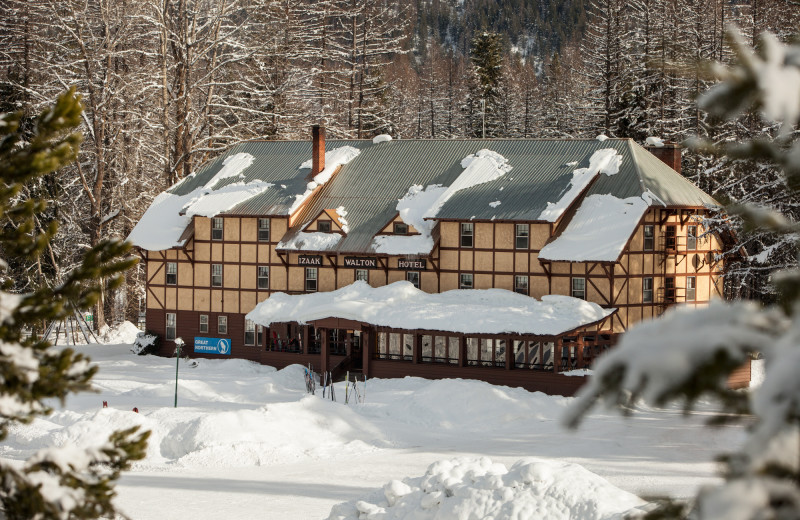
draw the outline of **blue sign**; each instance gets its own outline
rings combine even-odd
[[[227,355],[231,355],[231,340],[226,338],[210,338],[194,337],[194,352],[209,354]]]

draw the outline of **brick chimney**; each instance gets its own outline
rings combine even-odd
[[[680,174],[682,170],[681,165],[681,148],[680,144],[672,142],[664,142],[663,147],[645,146],[645,148],[663,162]]]
[[[312,178],[321,172],[325,167],[325,128],[315,124],[312,128],[312,168],[309,177]]]

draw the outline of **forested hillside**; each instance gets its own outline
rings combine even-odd
[[[23,110],[29,117],[73,84],[83,96],[85,137],[79,162],[32,185],[24,196],[44,196],[54,201],[46,219],[60,221],[61,232],[39,264],[12,266],[17,289],[58,281],[74,264],[81,250],[106,236],[125,237],[155,195],[234,143],[248,139],[308,139],[310,124],[324,123],[331,138],[369,138],[387,132],[396,138],[523,137],[593,137],[601,133],[643,141],[650,134],[679,142],[697,135],[715,142],[773,136],[774,129],[752,111],[724,124],[697,109],[694,99],[711,85],[706,63],[732,59],[723,28],[736,23],[744,39],[755,44],[760,31],[771,30],[785,40],[797,31],[800,11],[793,0],[726,1],[722,0],[550,0],[416,0],[5,0],[0,3],[0,111]],[[728,198],[772,205],[794,219],[798,210],[778,174],[766,165],[725,161],[687,149],[684,153],[684,174],[710,192]],[[793,263],[792,248],[766,235],[745,238],[746,255],[763,257],[737,264],[727,280],[730,294],[769,297],[763,283],[772,268]],[[143,298],[141,270],[129,274],[127,287],[107,296],[104,307],[116,319],[135,316]],[[719,223],[738,232],[737,221]]]

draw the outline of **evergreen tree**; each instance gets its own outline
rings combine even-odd
[[[80,123],[82,107],[73,90],[58,98],[56,104],[37,117],[31,136],[25,139],[20,129],[21,112],[0,115],[0,212],[6,224],[0,230],[0,271],[4,272],[0,294],[0,378],[3,384],[0,398],[0,440],[5,439],[10,425],[16,422],[28,422],[51,411],[44,401],[55,397],[63,402],[69,393],[90,390],[90,381],[96,370],[87,359],[69,349],[55,350],[31,333],[40,322],[62,319],[75,308],[86,309],[96,302],[102,289],[98,280],[111,278],[111,287],[121,284],[121,273],[133,266],[137,260],[125,256],[131,246],[115,240],[103,240],[85,252],[80,266],[63,276],[62,283],[54,287],[43,286],[24,294],[10,293],[13,282],[7,275],[8,266],[12,261],[31,260],[42,254],[57,231],[55,221],[42,230],[36,219],[47,209],[44,201],[31,197],[21,200],[20,195],[26,184],[63,167],[76,158],[81,138],[74,130]],[[113,433],[106,444],[85,448],[70,447],[41,449],[20,468],[0,464],[0,500],[4,516],[11,519],[31,519],[95,518],[115,514],[112,483],[131,462],[144,458],[148,433],[137,433],[138,427]]]
[[[568,414],[567,422],[575,427],[584,413],[600,400],[623,407],[628,413],[639,399],[658,406],[674,401],[682,402],[687,412],[703,396],[718,398],[730,415],[720,415],[715,422],[739,419],[746,412],[752,420],[747,438],[739,451],[725,455],[724,484],[702,489],[693,504],[670,502],[648,515],[652,518],[697,518],[703,520],[721,520],[731,518],[800,518],[800,461],[797,452],[800,418],[800,387],[796,372],[800,362],[800,269],[794,268],[774,277],[780,297],[777,305],[761,308],[753,302],[713,303],[705,308],[675,308],[657,320],[647,321],[629,330],[615,350],[598,361],[593,376]],[[720,149],[708,141],[702,151],[717,150],[732,158],[773,164],[782,171],[787,186],[796,196],[800,190],[800,142],[797,138],[797,125],[800,121],[800,45],[785,46],[769,33],[760,40],[757,55],[732,32],[733,47],[739,58],[737,67],[722,74],[723,82],[700,98],[700,107],[717,117],[736,118],[748,107],[760,108],[767,119],[779,122],[775,140],[760,139],[727,144]],[[746,229],[790,237],[798,254],[797,225],[780,213],[760,207],[738,205],[727,208],[744,220]],[[729,390],[726,377],[743,362],[762,355],[766,366],[763,385],[746,393]]]
[[[473,65],[472,76],[472,81],[468,103],[471,119],[472,135],[476,137],[496,137],[501,135],[503,124],[503,95],[504,59],[502,42],[500,34],[483,31],[473,40],[470,56]]]

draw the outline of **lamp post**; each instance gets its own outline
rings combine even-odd
[[[175,338],[174,342],[176,346],[176,373],[175,388],[174,407],[177,408],[178,379],[178,375],[179,363],[181,353],[181,349],[185,342],[179,337]]]

